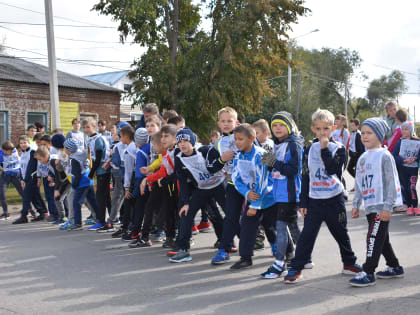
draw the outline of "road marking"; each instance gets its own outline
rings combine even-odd
[[[16,261],[15,264],[21,264],[34,262],[47,260],[51,259],[55,259],[58,257],[56,256],[51,255],[51,256],[36,257],[34,258],[19,260]]]

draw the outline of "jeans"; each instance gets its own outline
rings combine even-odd
[[[57,212],[58,218],[64,219],[63,218],[66,216],[65,211],[66,206],[65,204],[67,199],[67,203],[68,206],[68,202],[67,198],[71,191],[72,190],[71,185],[69,182],[59,197],[55,199],[55,201]]]
[[[50,187],[49,185],[50,183],[47,178],[48,177],[44,177],[42,178],[44,189],[44,191],[48,206],[48,211],[50,215],[50,216],[57,217],[58,217],[57,212],[54,195],[54,187]]]
[[[111,200],[111,212],[108,219],[109,222],[115,221],[116,218],[123,204],[124,200],[124,189],[122,179],[119,173],[119,169],[112,169],[111,172],[113,180],[113,194]]]
[[[93,186],[85,186],[87,187],[77,188],[79,189],[74,189],[73,200],[74,224],[80,224],[81,226],[81,208],[86,198],[88,200],[90,204],[94,209],[95,210],[97,210],[98,206],[95,195],[94,191]]]

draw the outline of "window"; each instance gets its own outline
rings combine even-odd
[[[124,84],[124,91],[128,93],[131,93],[132,89],[132,85],[130,84]]]
[[[0,111],[0,139],[1,143],[2,143],[7,140],[8,140],[8,112],[2,111]]]
[[[140,121],[142,116],[142,114],[140,113],[130,113],[130,120],[133,121]]]
[[[45,130],[47,130],[49,129],[47,123],[47,113],[43,112],[28,112],[27,115],[27,127],[30,125],[35,123],[36,122],[40,122],[44,124],[45,126]]]

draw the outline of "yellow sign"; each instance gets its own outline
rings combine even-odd
[[[63,129],[64,133],[65,134],[73,129],[72,123],[71,123],[74,118],[78,118],[79,116],[79,104],[74,102],[61,102],[59,103],[60,111],[60,118],[61,128]]]

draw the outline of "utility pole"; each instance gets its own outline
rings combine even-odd
[[[301,81],[301,70],[299,70],[298,73],[297,89],[296,100],[295,114],[295,118],[296,122],[298,121],[299,113],[300,99]]]
[[[348,96],[347,81],[345,82],[345,86],[344,103],[344,114],[347,118],[348,110],[348,100],[347,102]]]
[[[47,33],[48,56],[49,74],[50,100],[51,104],[51,120],[53,129],[60,128],[59,96],[58,91],[58,85],[56,65],[55,42],[53,20],[52,0],[44,0],[45,6],[46,29]]]
[[[292,81],[292,71],[291,67],[292,57],[292,41],[291,39],[288,43],[288,99],[289,105],[291,102],[291,93],[292,87],[291,89]]]

